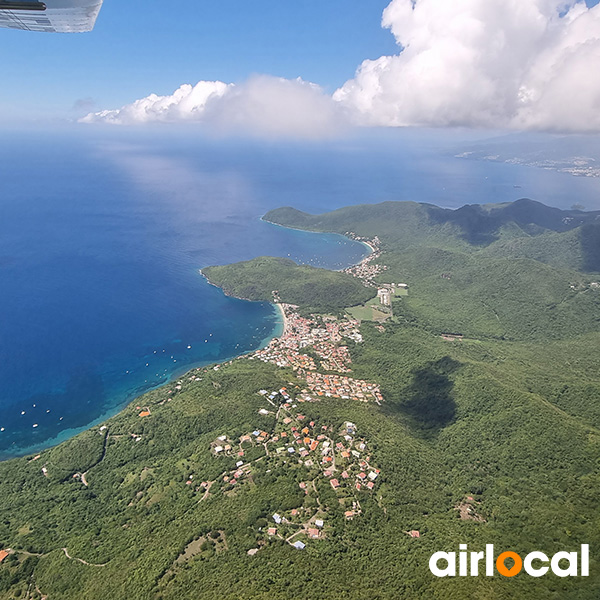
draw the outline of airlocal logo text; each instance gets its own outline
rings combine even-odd
[[[540,577],[546,575],[550,569],[557,577],[580,576],[589,576],[589,544],[581,545],[581,553],[560,551],[550,558],[542,552],[535,551],[528,554],[522,559],[516,552],[508,551],[503,552],[494,559],[494,545],[487,544],[485,552],[467,552],[467,544],[460,544],[457,563],[457,552],[437,552],[432,555],[429,561],[430,572],[437,577],[456,577],[458,568],[458,576],[480,576],[480,561],[484,564],[485,576],[490,577],[496,575],[495,570],[504,577],[513,577],[523,570],[531,577]]]

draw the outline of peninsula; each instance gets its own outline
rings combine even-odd
[[[270,212],[264,219],[287,227],[341,233],[370,244],[374,252],[353,268],[338,272],[301,266],[285,259],[264,257],[237,264],[203,269],[204,276],[231,295],[277,303],[285,315],[285,332],[263,349],[224,363],[194,370],[165,387],[151,391],[105,423],[41,454],[0,463],[0,598],[181,600],[187,598],[313,599],[546,598],[593,599],[600,593],[597,556],[600,476],[600,318],[600,220],[597,213],[557,210],[528,199],[506,205],[465,206],[455,212],[424,204],[395,202],[351,207],[313,216],[287,207]],[[433,578],[427,560],[435,551],[455,551],[461,542],[478,551],[491,544],[525,554],[538,549],[549,555],[591,544],[590,577]]]

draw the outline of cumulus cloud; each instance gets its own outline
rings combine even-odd
[[[272,136],[318,137],[337,132],[346,120],[359,125],[388,126],[459,126],[548,130],[581,132],[600,131],[600,78],[596,74],[600,59],[600,4],[590,9],[582,0],[392,0],[383,13],[382,26],[390,30],[400,47],[397,54],[363,62],[354,76],[330,97],[317,86],[301,79],[289,80],[259,74],[238,86],[216,81],[201,81],[196,86],[183,85],[170,96],[151,95],[119,109],[90,113],[80,121],[120,124],[159,122],[200,121],[219,131]]]
[[[161,122],[168,122],[186,120],[195,120],[201,118],[208,103],[212,100],[223,97],[233,85],[218,81],[201,81],[194,86],[187,84],[182,85],[171,96],[160,96],[153,94],[134,102],[119,109],[107,110],[88,114],[79,121],[83,123],[105,122],[120,125],[129,125],[138,123]]]
[[[338,105],[316,85],[299,79],[291,80],[258,74],[241,85],[227,84],[220,82],[201,81],[195,86],[183,85],[170,96],[151,95],[118,109],[91,113],[79,120],[84,123],[103,122],[128,125],[138,123],[195,121],[202,122],[215,131],[229,133],[256,134],[269,137],[289,136],[294,137],[321,137],[338,131],[342,122]]]
[[[335,92],[334,99],[352,111],[358,124],[394,126],[409,125],[507,127],[534,129],[581,131],[600,130],[600,80],[595,73],[600,57],[600,6],[588,9],[583,1],[547,0],[392,0],[383,13],[382,25],[390,29],[400,47],[399,54],[364,61],[353,78]]]

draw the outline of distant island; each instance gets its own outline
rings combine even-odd
[[[600,167],[595,158],[584,156],[576,156],[558,159],[553,159],[525,156],[507,156],[500,154],[496,154],[476,153],[472,151],[467,151],[456,155],[456,158],[463,158],[483,160],[494,162],[501,162],[511,164],[533,167],[565,173],[579,177],[600,177]]]
[[[579,177],[600,177],[600,148],[596,136],[576,135],[567,136],[558,134],[552,135],[540,135],[520,132],[481,141],[470,146],[462,149],[453,156],[457,158],[488,161],[527,166],[564,173]]]
[[[562,211],[525,199],[501,205],[470,205],[454,211],[409,201],[353,206],[316,216],[286,207],[269,212],[263,219],[287,227],[342,234],[368,244],[373,251],[361,263],[339,272],[299,265],[288,259],[269,257],[202,269],[203,276],[232,296],[277,304],[285,319],[284,332],[265,347],[227,362],[193,370],[172,383],[141,396],[117,416],[50,450],[0,464],[0,598],[181,600],[188,598],[312,599],[525,598],[594,599],[600,594],[597,519],[600,497],[600,212]],[[573,550],[586,543],[592,547],[590,577],[433,578],[427,565],[434,551],[457,551],[459,543],[480,551],[488,544],[518,552]]]

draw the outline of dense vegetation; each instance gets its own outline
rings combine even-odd
[[[562,211],[523,199],[511,204],[468,207],[452,211],[423,204],[397,202],[349,207],[322,215],[310,215],[286,208],[267,213],[266,219],[284,225],[371,237],[378,234],[386,251],[381,261],[388,269],[379,277],[382,282],[407,282],[411,287],[411,294],[395,310],[409,322],[417,322],[435,332],[453,331],[474,337],[494,337],[502,339],[549,339],[572,337],[591,331],[600,331],[600,290],[591,287],[600,277],[589,273],[588,266],[600,262],[600,228],[597,214],[578,211]]]
[[[49,600],[69,600],[296,599],[573,600],[596,600],[600,595],[598,511],[600,504],[600,336],[597,276],[585,272],[576,255],[586,234],[593,254],[594,238],[579,227],[554,232],[547,223],[501,222],[492,242],[469,244],[457,223],[428,224],[427,207],[386,205],[351,208],[313,218],[325,230],[380,236],[386,250],[380,259],[388,268],[379,276],[382,281],[407,281],[410,293],[393,301],[394,317],[381,324],[362,323],[363,343],[350,343],[353,377],[379,382],[386,402],[381,406],[330,398],[301,406],[307,417],[334,429],[351,420],[365,436],[382,474],[377,494],[363,496],[361,517],[347,522],[330,489],[318,490],[328,507],[329,535],[299,551],[279,539],[268,542],[254,557],[246,553],[258,543],[272,512],[293,509],[303,502],[298,466],[263,456],[257,445],[244,460],[262,458],[253,465],[252,482],[232,489],[218,480],[206,498],[186,481],[217,480],[237,459],[211,454],[211,445],[218,436],[238,437],[251,430],[271,428],[274,417],[257,412],[266,405],[259,391],[287,387],[294,396],[298,381],[293,371],[241,358],[219,368],[194,371],[180,379],[181,390],[172,385],[147,393],[115,418],[35,458],[30,456],[0,464],[0,546],[18,550],[0,565],[0,600],[47,596]],[[457,551],[459,542],[479,551],[488,543],[517,553],[576,551],[583,542],[592,545],[589,578],[527,577],[433,578],[428,569],[429,556],[436,550]],[[331,305],[330,282],[343,288],[347,281],[277,260],[260,259],[248,268],[214,268],[207,275],[219,274],[230,291],[241,291],[250,281],[242,278],[262,268],[257,299],[268,299],[275,288],[286,302],[311,290],[309,305]],[[470,495],[477,519],[460,519],[458,509]],[[189,561],[179,559],[194,540],[200,549]],[[463,340],[445,341],[441,332],[467,333]],[[313,227],[304,213],[288,225]],[[538,240],[557,255],[539,254]],[[421,227],[425,240],[406,230]],[[276,268],[276,286],[265,270]],[[421,531],[417,540],[405,533],[414,529]],[[150,416],[140,417],[140,408],[149,408]],[[299,216],[287,209],[278,215]],[[315,287],[301,287],[308,279]]]
[[[344,233],[351,231],[366,237],[379,236],[385,243],[388,250],[403,250],[414,246],[456,249],[471,253],[487,247],[490,254],[494,255],[499,246],[503,256],[512,257],[511,248],[513,244],[517,256],[537,259],[561,267],[567,266],[590,271],[599,270],[598,253],[600,246],[600,212],[588,212],[551,208],[527,198],[512,203],[479,205],[468,205],[456,210],[442,209],[433,205],[411,202],[386,202],[375,205],[360,205],[343,208],[323,215],[311,215],[289,207],[272,210],[264,216],[265,220],[286,226],[317,231]],[[571,231],[571,236],[560,236]]]
[[[375,290],[366,288],[360,281],[345,273],[326,270],[304,265],[298,265],[290,259],[269,257],[260,257],[252,260],[229,265],[204,268],[202,272],[212,283],[222,288],[226,294],[254,301],[273,301],[275,295],[283,302],[302,306],[311,309],[319,310],[328,309],[332,310],[360,304],[367,301],[375,295]]]

